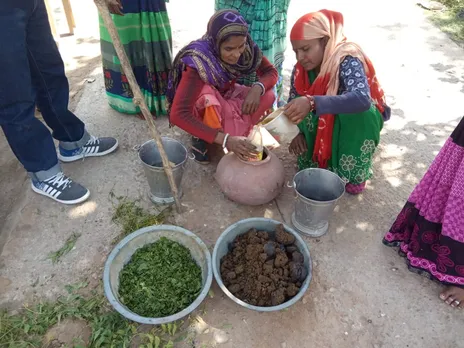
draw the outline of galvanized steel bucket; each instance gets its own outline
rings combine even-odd
[[[337,202],[341,198],[345,192],[345,182],[336,174],[328,170],[316,168],[310,168],[298,172],[294,177],[293,182],[293,186],[289,185],[295,189],[296,194],[295,207],[292,216],[292,222],[295,228],[303,234],[312,237],[319,237],[325,234],[328,230],[330,216],[333,212]]]
[[[139,147],[139,157],[143,165],[145,174],[150,188],[149,196],[152,202],[156,204],[170,204],[174,202],[174,198],[172,194],[168,179],[164,170],[161,157],[157,146],[154,140],[149,140]],[[162,137],[162,143],[169,160],[173,165],[172,170],[175,182],[178,188],[179,196],[183,195],[181,184],[186,162],[188,158],[188,152],[184,145],[177,140],[167,137]]]

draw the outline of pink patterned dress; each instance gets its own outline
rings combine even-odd
[[[464,288],[464,118],[453,132],[418,185],[414,190],[390,230],[385,236],[383,241],[386,245],[399,247],[399,253],[407,258],[409,269],[413,271],[426,274],[431,278],[445,284]]]

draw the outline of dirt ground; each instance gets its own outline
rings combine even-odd
[[[423,13],[413,2],[394,0],[389,2],[317,0],[292,0],[288,20],[290,26],[301,14],[322,8],[336,9],[344,13],[348,37],[362,45],[375,64],[393,113],[392,120],[385,125],[376,159],[375,175],[364,194],[358,197],[346,196],[341,200],[332,218],[328,234],[319,239],[307,239],[314,265],[313,281],[303,300],[288,310],[276,313],[259,313],[244,309],[225,297],[217,286],[213,284],[214,298],[206,299],[202,330],[195,341],[195,346],[254,347],[365,347],[370,348],[423,347],[464,348],[463,313],[444,306],[438,298],[440,286],[408,271],[403,260],[393,250],[382,246],[381,239],[392,223],[414,186],[418,182],[448,136],[462,116],[462,102],[464,94],[464,51],[428,22]],[[66,285],[84,279],[99,278],[113,238],[120,232],[111,221],[113,208],[109,199],[110,192],[141,200],[145,206],[150,206],[147,197],[147,184],[134,147],[150,138],[144,122],[117,113],[107,106],[99,64],[98,25],[96,13],[91,1],[73,1],[78,29],[76,36],[62,39],[60,45],[67,67],[73,98],[71,106],[93,134],[117,136],[121,145],[118,152],[103,159],[87,159],[82,162],[64,165],[65,171],[92,191],[91,200],[77,207],[66,207],[50,201],[31,192],[22,169],[13,157],[3,137],[0,137],[0,187],[2,194],[0,212],[2,224],[0,241],[0,305],[14,309],[33,298],[54,298]],[[184,175],[184,214],[174,214],[170,222],[196,232],[208,245],[213,246],[220,233],[233,222],[250,217],[270,217],[290,224],[294,196],[291,189],[285,188],[281,196],[269,205],[251,208],[238,205],[224,198],[213,178],[215,165],[201,166],[190,162]],[[199,11],[198,2],[173,0],[168,4],[176,49],[203,34],[213,7],[213,0],[203,1],[208,11]],[[76,232],[81,234],[74,249],[59,264],[52,264],[47,255],[61,247],[69,236]],[[282,148],[274,151],[284,163],[289,181],[295,173],[295,160]],[[169,129],[165,119],[159,119],[158,124],[163,133],[188,143],[188,137],[178,129]],[[287,81],[295,59],[289,47],[285,64]]]

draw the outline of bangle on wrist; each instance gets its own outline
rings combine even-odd
[[[315,102],[314,97],[309,95],[305,95],[305,96],[308,100],[310,104],[310,112],[316,111],[315,110]]]
[[[227,141],[230,135],[228,133],[226,134],[225,134],[222,146],[224,150],[225,148],[226,150],[227,142]]]
[[[261,87],[262,90],[261,95],[262,97],[265,93],[265,89],[264,85],[260,82],[256,82],[252,85],[255,86],[256,86],[256,85]]]
[[[227,143],[228,139],[230,135],[229,134],[225,134],[222,146],[223,147],[223,151],[226,155],[228,154]]]

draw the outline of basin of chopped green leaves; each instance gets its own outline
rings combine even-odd
[[[161,237],[157,242],[146,245],[135,252],[129,262],[125,265],[120,273],[119,296],[120,301],[132,311],[141,316],[153,318],[164,317],[178,313],[190,305],[198,296],[202,288],[202,274],[201,269],[192,257],[189,250],[184,246],[165,237]]]

